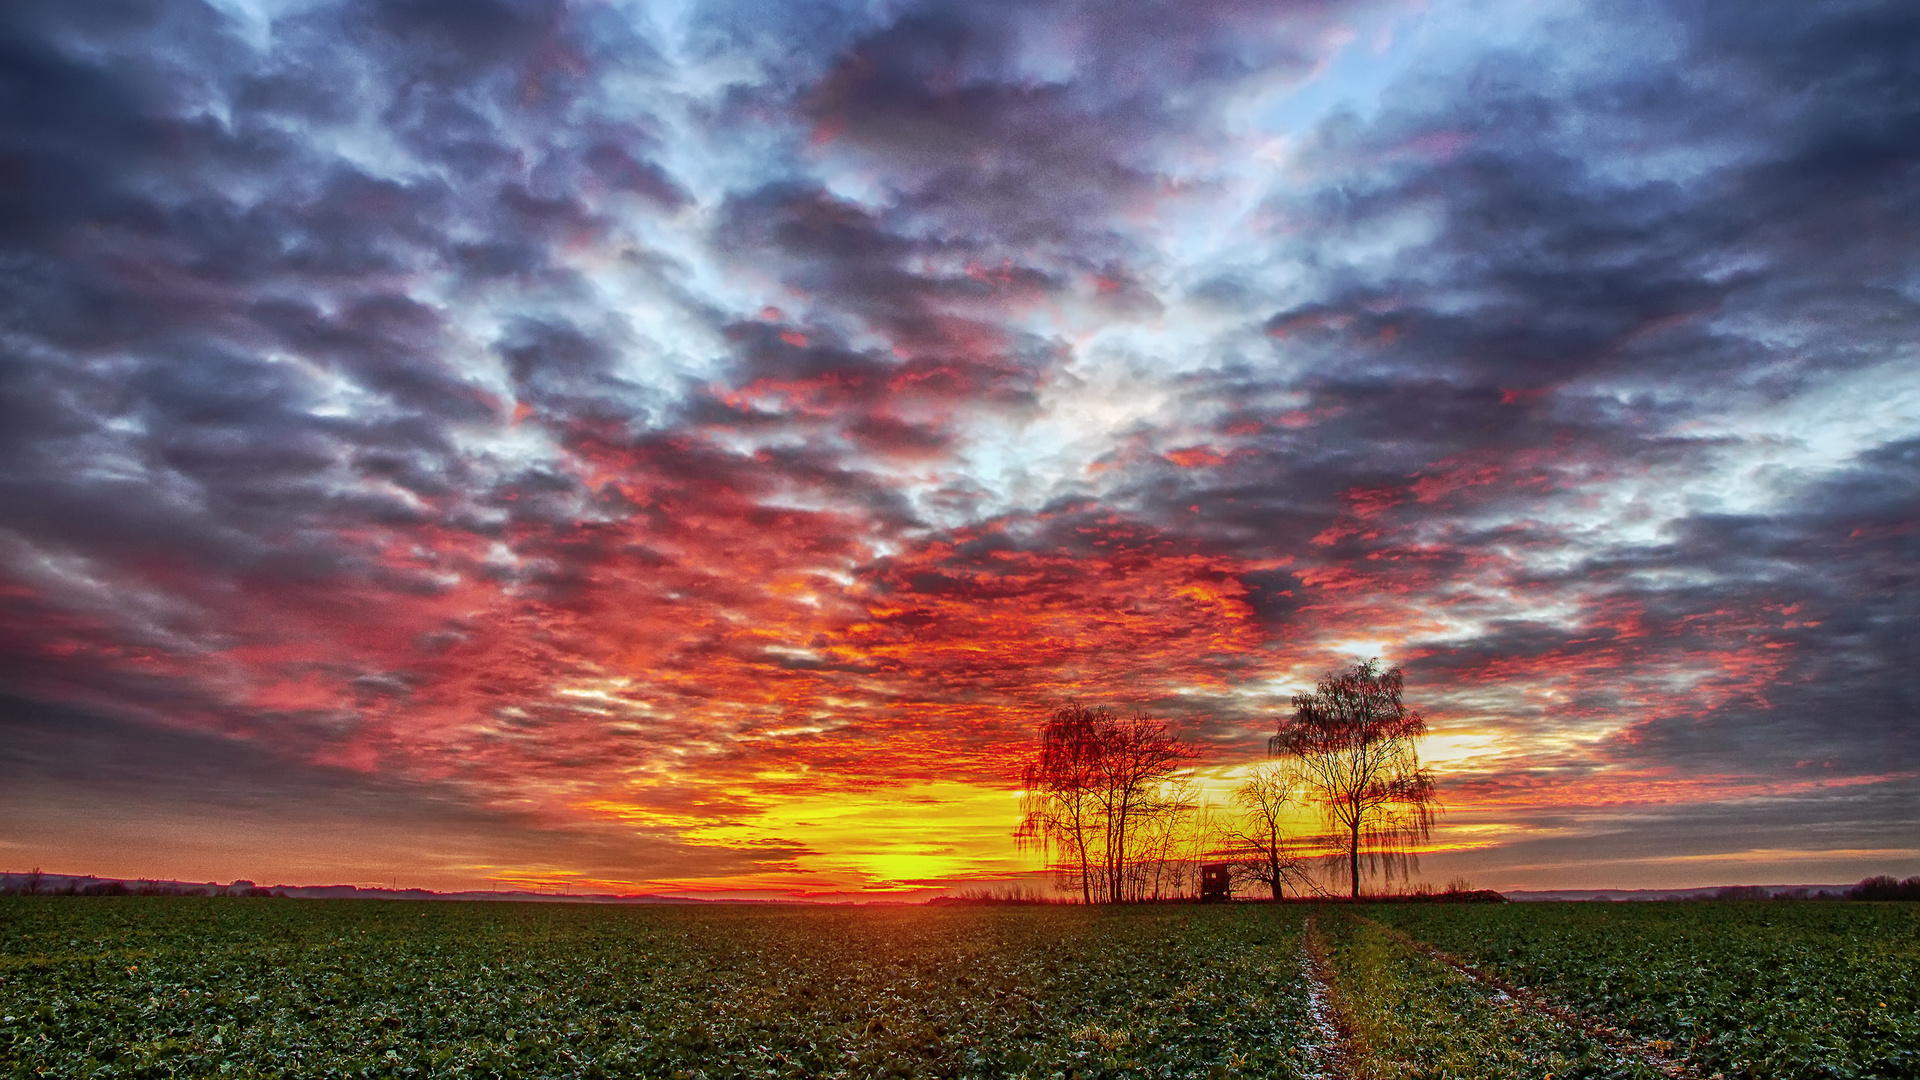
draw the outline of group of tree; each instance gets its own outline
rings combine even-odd
[[[1897,880],[1889,874],[1867,878],[1846,891],[1846,898],[1855,900],[1886,901],[1904,900],[1909,901],[1920,901],[1920,876],[1911,876],[1903,880]]]
[[[1920,901],[1920,875],[1901,880],[1887,874],[1866,878],[1852,887],[1815,890],[1809,887],[1731,886],[1716,889],[1708,899],[1716,901],[1814,900]]]
[[[1419,763],[1416,741],[1427,731],[1425,720],[1403,704],[1404,673],[1369,660],[1323,677],[1312,692],[1298,695],[1268,744],[1272,760],[1254,769],[1234,793],[1232,812],[1225,820],[1200,801],[1188,771],[1194,753],[1171,734],[1166,724],[1143,713],[1124,716],[1073,701],[1054,710],[1042,727],[1039,744],[1023,775],[1024,815],[1016,836],[1042,850],[1063,887],[1078,893],[1084,903],[1152,900],[1191,891],[1189,877],[1203,861],[1227,861],[1239,883],[1264,889],[1274,899],[1307,890],[1319,891],[1313,865],[1333,857],[1343,863],[1350,897],[1359,898],[1363,866],[1388,877],[1407,874],[1434,824],[1438,798],[1432,774]],[[1295,807],[1303,802],[1318,810],[1328,832],[1307,838],[1289,835]]]
[[[228,887],[212,883],[197,885],[149,880],[130,881],[111,879],[106,880],[46,875],[37,867],[25,874],[0,874],[0,895],[35,896],[86,896],[90,897],[145,896],[236,897],[264,897],[285,895],[246,881],[237,881]]]
[[[1181,774],[1193,752],[1170,734],[1166,724],[1143,713],[1123,716],[1104,708],[1069,703],[1055,710],[1042,728],[1038,752],[1023,772],[1024,815],[1017,837],[1046,851],[1064,886],[1079,893],[1083,901],[1116,903],[1164,898],[1180,888],[1181,868],[1190,860],[1182,845],[1195,834],[1189,826],[1199,805],[1191,782]]]

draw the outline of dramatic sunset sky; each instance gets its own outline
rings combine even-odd
[[[812,897],[910,897],[1034,872],[1013,839],[1019,764],[1046,709],[1070,698],[1161,715],[1201,751],[1199,777],[1222,795],[1315,675],[1368,656],[1403,666],[1447,808],[1423,874],[1504,889],[1845,881],[1920,868],[1920,6],[1899,1],[1141,0],[11,0],[0,7],[0,869],[199,879]]]

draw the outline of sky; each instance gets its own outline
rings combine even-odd
[[[0,869],[191,879],[871,900],[1033,878],[1039,862],[1014,843],[1020,767],[1048,710],[1070,699],[1161,716],[1197,750],[1197,779],[1223,797],[1317,675],[1371,656],[1403,668],[1445,809],[1420,873],[1495,888],[1617,888],[1847,881],[1920,867],[1920,9],[1868,0],[1299,0],[715,0],[15,0],[0,7]]]

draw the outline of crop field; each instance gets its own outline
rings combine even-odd
[[[19,898],[0,900],[0,1070],[10,1076],[453,1077],[1100,1077],[1300,1077],[1310,1075],[1298,908],[749,908],[248,900]]]
[[[1920,905],[1847,903],[1475,905],[823,908],[24,897],[0,899],[0,1076],[465,1077],[896,1077],[1337,1077],[1345,1080],[1759,1078],[1910,1078],[1920,1074]]]
[[[1377,922],[1331,907],[1316,916],[1316,939],[1326,958],[1325,969],[1336,1005],[1349,1031],[1351,1059],[1345,1071],[1353,1076],[1373,1078],[1509,1077],[1546,1078],[1605,1077],[1626,1080],[1662,1080],[1658,1068],[1549,1015],[1518,1007],[1503,996],[1406,944]]]
[[[1842,1077],[1881,1080],[1920,1077],[1920,903],[1810,903],[1764,901],[1748,903],[1670,903],[1447,905],[1373,905],[1365,914],[1454,955],[1511,984],[1532,988],[1665,1047],[1706,1075],[1787,1080]]]

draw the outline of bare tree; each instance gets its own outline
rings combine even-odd
[[[1428,729],[1422,716],[1405,708],[1402,697],[1404,678],[1401,668],[1380,669],[1374,659],[1320,678],[1314,693],[1295,696],[1293,715],[1270,740],[1270,751],[1295,759],[1298,773],[1332,827],[1342,834],[1350,876],[1351,898],[1359,899],[1361,861],[1389,876],[1405,872],[1417,862],[1414,845],[1429,838],[1439,805],[1431,772],[1420,765],[1415,743]]]
[[[1102,753],[1097,773],[1101,782],[1099,799],[1106,828],[1105,840],[1107,900],[1114,903],[1143,898],[1139,891],[1129,888],[1129,866],[1150,854],[1142,849],[1153,837],[1153,825],[1180,813],[1182,800],[1172,789],[1177,771],[1193,757],[1191,750],[1171,736],[1165,724],[1140,711],[1126,718],[1113,717],[1102,729]]]
[[[1178,772],[1192,756],[1191,750],[1170,735],[1166,725],[1141,712],[1122,718],[1108,709],[1069,703],[1055,710],[1043,726],[1037,754],[1023,772],[1024,818],[1016,834],[1023,842],[1040,845],[1061,877],[1078,886],[1084,901],[1122,902],[1159,893],[1167,886],[1163,874],[1148,867],[1163,860],[1179,818],[1192,810],[1193,800],[1178,782]]]
[[[1305,884],[1305,860],[1292,850],[1285,830],[1287,811],[1293,804],[1298,782],[1290,769],[1273,762],[1255,769],[1233,793],[1233,802],[1242,812],[1228,829],[1230,848],[1235,857],[1234,876],[1266,887],[1275,902],[1283,898],[1288,881]]]
[[[1055,871],[1070,885],[1077,883],[1083,903],[1091,903],[1095,881],[1094,849],[1099,837],[1098,768],[1102,753],[1100,729],[1112,719],[1108,710],[1089,708],[1073,701],[1056,709],[1043,726],[1037,755],[1023,770],[1023,820],[1015,835],[1023,845],[1039,845]]]
[[[1174,777],[1163,783],[1148,802],[1135,804],[1131,812],[1137,821],[1129,828],[1124,865],[1124,896],[1131,900],[1164,900],[1186,893],[1191,873],[1206,842],[1207,820],[1199,786],[1188,777]]]

